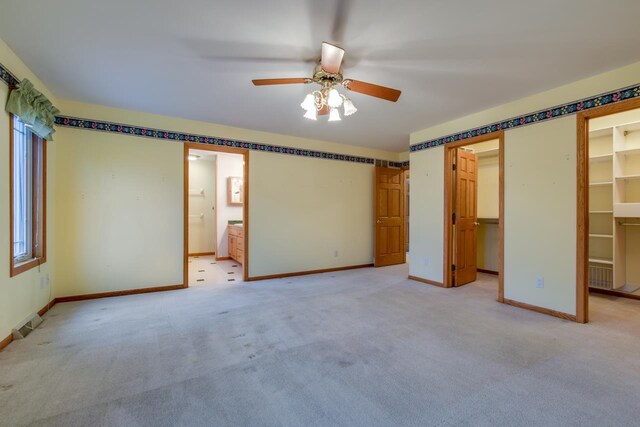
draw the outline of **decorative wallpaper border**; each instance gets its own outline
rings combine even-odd
[[[418,143],[410,146],[410,152],[415,152],[457,141],[475,137],[481,135],[502,130],[506,130],[524,126],[571,115],[576,113],[605,105],[613,104],[638,97],[640,96],[640,84],[624,88],[576,101],[498,122],[476,128],[458,133]]]
[[[182,142],[206,144],[220,146],[269,152],[315,158],[345,161],[366,164],[375,164],[375,158],[347,155],[321,151],[295,148],[236,140],[186,133],[137,126],[131,125],[64,116],[56,116],[56,126],[119,134],[130,136]]]
[[[0,80],[4,81],[8,86],[14,85],[18,83],[19,79],[8,70],[4,65],[0,63]]]
[[[408,161],[405,161],[401,162],[389,162],[389,167],[396,168],[408,167],[410,166],[410,162]]]

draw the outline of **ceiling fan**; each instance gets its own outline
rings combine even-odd
[[[345,51],[341,48],[323,41],[321,57],[311,78],[289,78],[267,79],[256,79],[252,81],[255,86],[291,84],[303,84],[316,83],[320,85],[321,89],[313,91],[307,95],[301,105],[306,112],[304,117],[315,121],[318,115],[324,115],[329,114],[329,121],[340,121],[339,107],[343,107],[344,116],[352,115],[357,109],[349,98],[339,92],[334,86],[341,86],[345,89],[393,102],[397,101],[401,94],[399,90],[351,79],[344,79],[341,66]]]

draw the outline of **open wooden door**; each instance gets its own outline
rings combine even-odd
[[[405,233],[405,191],[404,170],[376,167],[375,178],[375,263],[375,267],[406,263]]]
[[[458,148],[456,152],[455,175],[455,223],[454,276],[454,286],[460,286],[475,281],[477,277],[477,187],[478,165],[477,156],[465,150]]]

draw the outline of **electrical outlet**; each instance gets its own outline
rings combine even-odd
[[[339,252],[337,251],[339,250],[335,250],[334,253],[334,257],[338,257]]]
[[[544,278],[540,276],[536,277],[536,288],[544,288]]]
[[[46,284],[49,285],[50,283],[50,277],[48,272],[46,275]]]
[[[44,275],[43,277],[42,275],[40,278],[40,289],[44,289],[45,279]]]
[[[427,257],[423,257],[423,264],[426,268],[429,264],[429,258]]]

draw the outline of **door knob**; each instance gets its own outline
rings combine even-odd
[[[481,224],[478,222],[474,222],[475,227],[476,226],[479,226]]]
[[[381,224],[382,222],[379,218],[376,222],[377,224]]]

